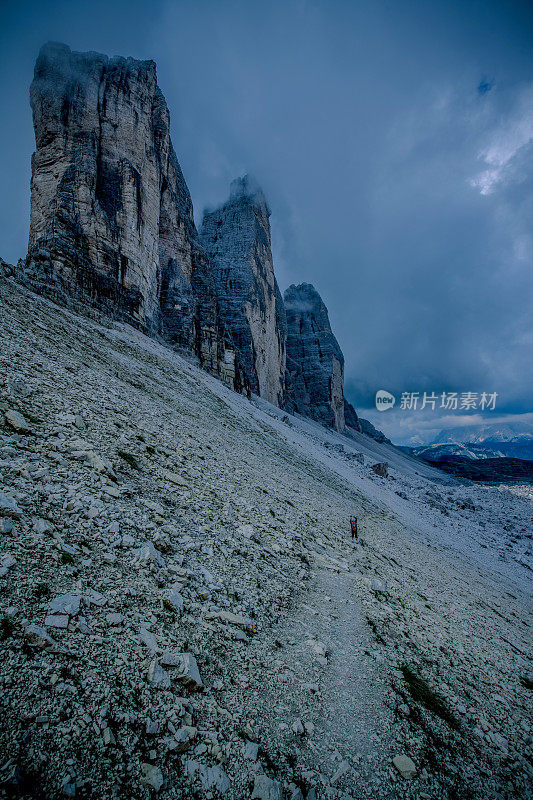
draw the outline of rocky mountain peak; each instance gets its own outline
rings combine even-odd
[[[263,191],[254,177],[246,173],[244,176],[234,179],[230,185],[230,203],[247,202],[259,208],[266,216],[270,216],[270,211]]]
[[[344,358],[338,342],[332,332],[327,309],[321,297],[312,284],[304,283],[297,286],[292,284],[283,295],[287,321],[287,404],[289,409],[311,417],[342,432],[345,426],[343,385],[344,379]]]
[[[269,211],[264,194],[254,179],[247,175],[232,181],[229,200],[216,210],[205,212],[201,229],[201,239],[213,266],[218,302],[225,325],[231,333],[238,355],[253,391],[278,406],[283,404],[285,391],[285,313],[282,299],[275,276],[271,247]]]
[[[160,333],[170,342],[195,353],[204,367],[237,387],[233,349],[219,318],[213,275],[194,224],[191,197],[170,139],[170,116],[164,96],[158,86],[155,62],[93,53],[79,53],[60,43],[48,43],[40,51],[30,92],[36,143],[32,166],[30,237],[25,277],[36,288],[68,302],[78,296],[120,316],[150,332]]]

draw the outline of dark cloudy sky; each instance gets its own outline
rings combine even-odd
[[[1,174],[0,255],[11,262],[24,255],[28,231],[30,156],[34,145],[28,94],[35,57],[44,40],[62,40],[73,48],[154,59],[171,114],[174,144],[200,218],[203,207],[224,200],[232,177],[251,171],[264,187],[271,206],[275,262],[281,289],[293,282],[313,282],[329,308],[332,324],[346,357],[346,392],[359,409],[371,409],[375,390],[499,392],[496,411],[484,415],[486,420],[533,419],[533,400],[533,4],[508,0],[357,0],[269,0],[198,0],[101,2],[2,0],[0,7]],[[365,414],[396,439],[404,441],[415,432],[459,423],[454,414],[391,411],[384,414]]]

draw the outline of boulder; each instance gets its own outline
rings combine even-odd
[[[160,768],[154,765],[147,763],[141,763],[141,770],[142,775],[140,783],[151,788],[157,793],[160,791],[163,785],[163,775]]]
[[[203,685],[195,657],[189,653],[174,653],[166,651],[161,658],[161,664],[168,668],[175,668],[176,671],[173,670],[173,677],[182,684],[192,690],[201,690]]]
[[[14,499],[10,496],[0,491],[0,515],[18,518],[23,514],[21,510]]]
[[[8,410],[4,412],[5,420],[8,426],[18,433],[27,434],[31,432],[31,429],[23,415],[19,412],[15,410]]]
[[[151,661],[148,670],[148,680],[154,687],[162,689],[169,689],[171,685],[170,676],[163,668],[156,659]]]
[[[272,779],[266,775],[262,774],[255,777],[253,791],[251,797],[252,800],[283,800],[283,792],[281,783],[274,779]]]
[[[371,468],[375,474],[381,477],[386,478],[388,477],[388,464],[385,462],[381,462],[375,464],[371,466]]]
[[[393,757],[393,763],[395,767],[403,778],[411,778],[416,774],[417,770],[416,766],[412,760],[407,755],[399,754]]]

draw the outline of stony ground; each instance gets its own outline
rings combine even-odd
[[[390,478],[379,478],[370,470],[372,445],[344,440],[234,394],[176,354],[124,325],[76,316],[3,280],[0,284],[0,647],[1,651],[0,796],[35,798],[265,798],[531,798],[531,624],[528,526],[531,498],[526,491],[458,486],[390,452]],[[347,519],[355,512],[359,518],[362,537],[354,547],[347,535]],[[496,496],[505,519],[496,527],[485,518]]]

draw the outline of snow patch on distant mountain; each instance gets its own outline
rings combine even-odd
[[[457,427],[447,429],[440,432],[437,437],[433,440],[432,444],[456,443],[480,444],[487,442],[508,442],[520,440],[533,442],[533,427],[524,423],[505,423],[503,424],[496,424],[480,425]]]

